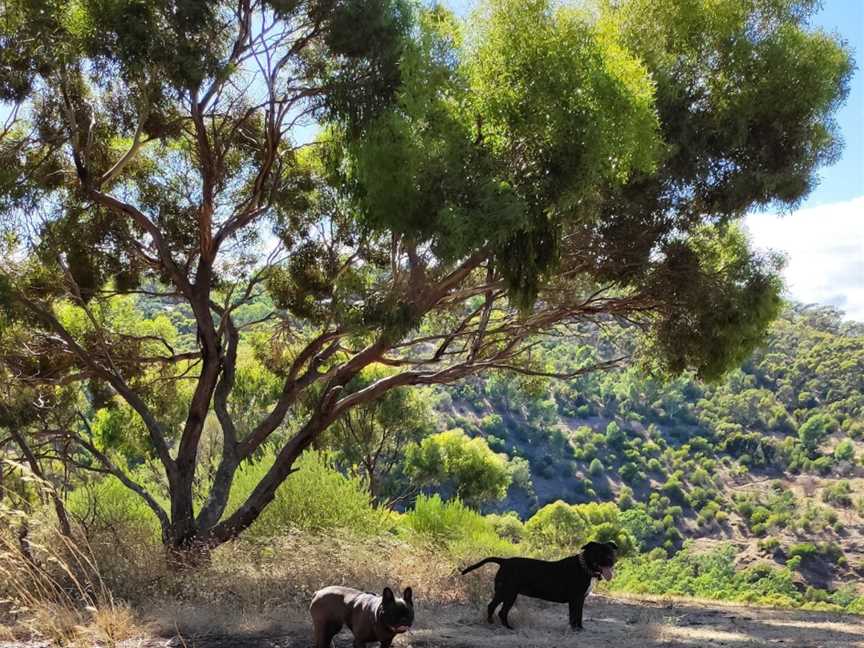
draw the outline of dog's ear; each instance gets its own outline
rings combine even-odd
[[[607,541],[609,542],[604,543],[614,551],[617,552],[618,548],[617,544],[613,541]]]
[[[594,541],[590,541],[582,547],[582,551],[584,551],[592,549],[598,546],[600,544]]]
[[[395,597],[393,591],[389,587],[385,587],[383,591],[382,597],[383,599],[383,603],[388,605],[395,602]]]
[[[405,587],[403,594],[403,598],[407,604],[413,606],[413,592],[411,587]]]

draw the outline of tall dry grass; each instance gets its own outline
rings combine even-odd
[[[82,534],[75,532],[71,538],[61,533],[52,521],[31,510],[29,506],[13,507],[14,499],[0,500],[0,637],[37,636],[61,645],[92,646],[94,640],[111,647],[139,632],[134,616],[128,605],[116,599],[102,576],[94,553]],[[25,471],[26,481],[38,495],[47,495],[52,485]]]
[[[315,591],[327,585],[343,585],[379,592],[386,586],[401,589],[410,585],[414,590],[418,606],[437,606],[477,599],[487,593],[476,580],[459,577],[457,563],[444,559],[432,549],[410,544],[391,535],[372,537],[352,534],[347,531],[311,534],[307,531],[296,530],[269,540],[239,540],[215,550],[210,565],[186,574],[172,574],[162,580],[160,593],[152,593],[135,605],[167,633],[179,631],[183,634],[272,631],[285,632],[308,625],[308,605]]]

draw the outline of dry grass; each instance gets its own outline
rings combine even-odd
[[[276,632],[308,622],[308,604],[314,592],[327,585],[340,584],[378,592],[386,586],[398,588],[413,586],[418,603],[442,605],[471,600],[474,581],[459,578],[456,566],[430,551],[390,538],[354,538],[345,535],[318,537],[295,533],[269,542],[265,545],[239,541],[222,547],[215,552],[210,566],[192,573],[176,575],[163,581],[163,593],[146,601],[140,601],[141,608],[166,632],[178,629],[184,634],[229,630],[246,632],[263,631]]]
[[[81,647],[156,646],[165,642],[148,642],[143,635],[214,636],[213,648],[234,648],[238,637],[283,637],[270,646],[303,646],[309,635],[308,603],[313,593],[325,585],[342,584],[377,592],[385,587],[414,587],[417,610],[416,627],[395,644],[401,648],[549,648],[573,643],[565,606],[549,605],[520,598],[510,618],[517,630],[512,632],[485,623],[484,610],[491,588],[492,568],[461,577],[459,567],[440,547],[409,544],[393,536],[359,537],[340,531],[318,536],[299,531],[268,540],[241,539],[217,549],[206,567],[178,573],[167,568],[160,545],[153,539],[121,529],[99,529],[86,540],[80,532],[75,541],[58,534],[48,522],[42,524],[13,510],[0,508],[0,625],[0,642],[37,636],[56,644]],[[765,609],[664,596],[622,596],[611,599],[595,595],[586,606],[586,639],[595,648],[709,647],[731,645],[741,648],[777,641],[794,648],[817,645],[833,648],[857,646],[853,638],[864,635],[864,622],[852,618]],[[16,532],[25,521],[30,529],[29,542],[21,542]],[[804,636],[809,644],[794,643]]]
[[[414,629],[395,643],[398,648],[548,648],[576,644],[568,625],[566,607],[520,598],[510,617],[517,630],[511,632],[485,622],[484,609],[491,585],[492,570],[482,570],[463,578],[458,573],[458,567],[433,549],[410,545],[393,538],[357,538],[344,534],[313,536],[297,532],[268,542],[237,541],[215,551],[209,566],[185,573],[170,573],[161,561],[141,562],[134,569],[111,563],[126,561],[121,552],[99,554],[105,569],[98,574],[110,573],[135,580],[115,584],[119,588],[139,591],[124,604],[111,597],[93,608],[82,607],[83,594],[65,600],[75,606],[54,608],[43,602],[22,618],[49,639],[75,646],[164,646],[164,639],[131,644],[123,640],[142,635],[141,617],[150,619],[152,636],[198,636],[194,645],[212,648],[259,645],[304,646],[309,634],[308,602],[314,591],[328,584],[345,584],[370,590],[411,585],[416,590],[417,620]],[[793,648],[851,648],[864,633],[864,621],[851,617],[795,611],[762,610],[742,605],[728,605],[668,597],[608,597],[594,595],[586,606],[586,629],[578,641],[598,648],[710,648],[733,645],[737,648],[759,647],[778,642]],[[344,634],[336,645],[350,645],[350,638]],[[111,589],[114,584],[102,576],[103,587]]]
[[[73,538],[61,534],[50,521],[46,521],[0,503],[0,623],[0,638],[7,634],[14,639],[24,636],[39,637],[60,645],[93,646],[95,641],[104,646],[111,646],[140,632],[134,615],[128,605],[117,601],[102,576],[92,549],[80,534]],[[51,487],[31,477],[31,481],[39,488],[46,489]]]

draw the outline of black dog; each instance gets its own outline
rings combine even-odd
[[[499,613],[499,617],[504,626],[511,629],[507,616],[519,594],[554,602],[569,603],[569,621],[572,628],[582,630],[583,602],[591,590],[594,578],[610,580],[613,576],[617,547],[613,542],[600,543],[592,541],[585,545],[580,554],[554,562],[525,558],[488,558],[463,570],[463,575],[488,563],[497,563],[500,567],[495,577],[494,596],[487,609],[489,623],[493,622],[492,615],[499,604],[503,604]]]

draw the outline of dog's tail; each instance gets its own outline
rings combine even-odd
[[[493,563],[501,565],[505,559],[496,557],[490,557],[485,559],[462,570],[460,574],[464,575],[485,565],[489,563]]]

